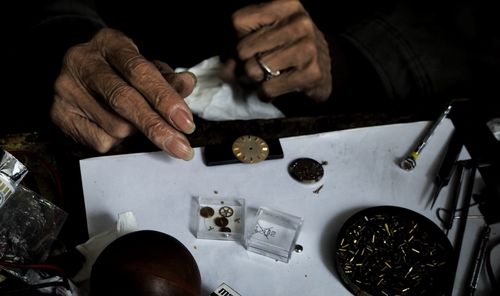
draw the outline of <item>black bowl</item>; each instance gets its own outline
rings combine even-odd
[[[346,287],[355,295],[444,295],[452,289],[453,281],[455,256],[451,243],[435,223],[418,213],[404,208],[392,206],[381,206],[364,209],[356,213],[345,222],[338,235],[336,244],[335,263],[337,271]]]

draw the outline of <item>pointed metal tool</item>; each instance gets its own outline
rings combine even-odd
[[[439,171],[437,173],[434,181],[435,185],[435,189],[433,194],[431,198],[431,209],[432,209],[442,189],[448,185],[451,177],[455,170],[458,157],[462,149],[463,145],[459,135],[457,131],[454,131],[450,141],[445,155],[440,165]]]
[[[408,171],[412,170],[416,167],[416,163],[421,153],[434,133],[435,130],[448,115],[453,107],[451,102],[447,107],[441,114],[438,118],[426,132],[424,136],[423,136],[418,144],[400,163],[401,168]]]

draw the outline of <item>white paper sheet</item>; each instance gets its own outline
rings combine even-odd
[[[89,232],[93,235],[110,228],[119,212],[134,211],[141,229],[152,229],[171,234],[185,244],[197,261],[201,271],[204,295],[208,294],[223,281],[243,295],[351,295],[339,280],[334,268],[333,257],[336,234],[346,219],[356,211],[370,206],[391,205],[406,207],[422,214],[438,223],[434,212],[425,207],[432,191],[432,182],[436,168],[453,129],[452,123],[446,119],[437,129],[422,154],[414,171],[404,171],[399,166],[399,160],[410,151],[431,123],[421,122],[364,128],[281,139],[285,159],[269,160],[256,164],[236,164],[208,167],[203,164],[200,149],[196,148],[194,160],[188,162],[174,159],[162,152],[131,154],[87,159],[80,161]],[[277,262],[269,258],[249,252],[239,242],[196,239],[189,228],[193,196],[245,199],[249,217],[262,205],[305,218],[297,243],[303,246],[304,252],[293,254],[289,263]],[[297,182],[288,175],[287,165],[298,157],[308,157],[327,162],[323,179],[316,184],[306,185]],[[312,192],[323,184],[318,194]],[[436,206],[441,205],[446,201],[439,199]]]

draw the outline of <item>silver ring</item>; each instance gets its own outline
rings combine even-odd
[[[264,74],[264,79],[267,80],[271,79],[271,78],[279,76],[282,73],[278,70],[274,71],[261,60],[262,53],[258,53],[255,57],[258,64],[261,68]]]

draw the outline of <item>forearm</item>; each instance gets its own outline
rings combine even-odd
[[[5,90],[11,98],[6,104],[14,109],[22,109],[33,122],[48,122],[48,112],[53,96],[54,81],[59,73],[64,54],[69,47],[79,43],[88,41],[104,24],[93,11],[91,3],[80,1],[41,1],[22,5],[16,3],[16,7],[8,11],[23,16],[15,19],[13,23],[9,24],[10,28],[5,47],[7,47],[8,52],[5,70],[9,73]]]

